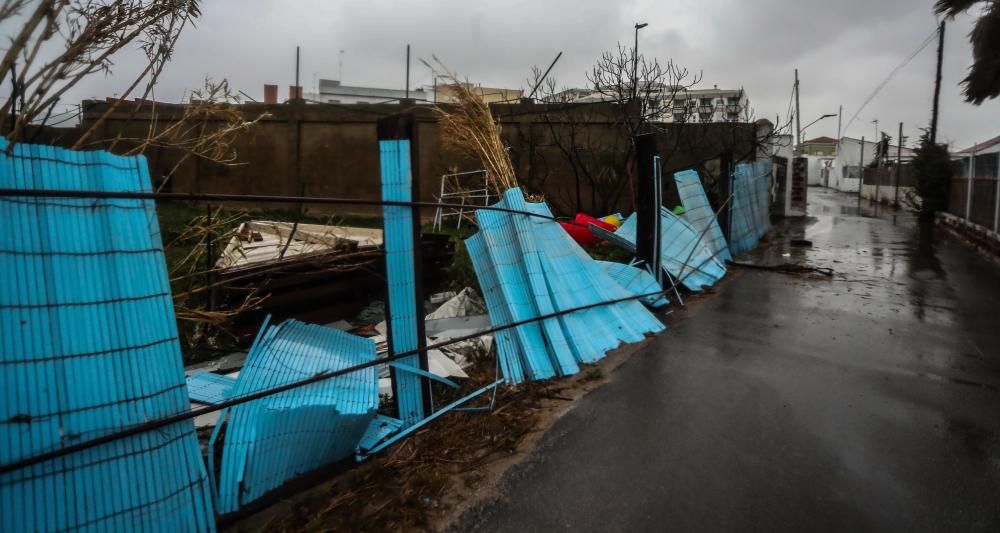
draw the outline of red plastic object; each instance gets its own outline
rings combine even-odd
[[[579,212],[573,221],[578,225],[588,228],[590,224],[594,224],[603,229],[613,232],[616,230],[616,227],[604,221]]]
[[[598,219],[582,213],[578,213],[572,222],[559,222],[562,226],[575,241],[584,246],[592,246],[599,243],[600,239],[593,234],[589,228],[590,223],[614,232],[616,228],[612,225]]]

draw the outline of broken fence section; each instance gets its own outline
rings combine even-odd
[[[698,234],[701,240],[711,253],[723,264],[731,260],[729,248],[718,222],[716,215],[711,206],[698,173],[692,170],[674,173],[674,178],[679,196],[684,209],[683,217]]]
[[[0,345],[0,464],[9,464],[190,410],[158,221],[151,200],[2,197],[0,209]],[[0,530],[10,532],[79,530],[212,531],[215,526],[207,477],[192,422],[182,421],[0,475]],[[150,192],[150,181],[144,157],[120,157],[102,151],[80,152],[39,145],[17,144],[9,154],[7,142],[0,138],[0,188]]]
[[[733,172],[731,190],[733,195],[730,216],[730,250],[733,256],[741,255],[755,248],[761,239],[770,229],[770,216],[769,212],[770,194],[771,163],[767,160],[750,163],[737,164]]]
[[[378,405],[377,374],[374,366],[228,408],[221,417],[209,445],[209,466],[212,471],[216,441],[224,424],[225,430],[218,486],[217,509],[220,514],[233,512],[297,476],[351,456],[372,422]],[[331,328],[289,320],[277,326],[264,328],[251,350],[230,395],[236,397],[303,380],[324,371],[334,371],[375,360],[375,346],[373,341]]]
[[[478,210],[476,216],[480,231],[465,241],[485,298],[493,326],[501,326],[567,309],[631,296],[553,220],[506,212]],[[629,301],[576,312],[497,332],[495,341],[504,377],[509,384],[577,373],[580,363],[594,363],[623,342],[638,342],[647,334],[662,331],[664,327],[639,301]],[[495,206],[552,216],[544,203],[526,203],[519,187],[507,191]]]
[[[636,296],[655,292],[661,289],[651,274],[642,268],[625,264],[599,260],[596,261],[601,268],[624,289]],[[669,301],[661,294],[642,298],[639,300],[651,307],[656,308],[668,305]]]
[[[695,229],[684,220],[664,207],[661,211],[661,234],[660,243],[662,268],[675,280],[691,291],[698,292],[704,287],[713,285],[725,276],[726,270],[723,264],[708,247]],[[635,248],[637,225],[637,216],[634,212],[613,235],[617,236],[613,242],[625,241],[630,244],[631,250]]]

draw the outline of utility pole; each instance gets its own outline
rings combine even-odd
[[[936,74],[931,123],[929,137],[931,144],[936,144],[936,139],[938,122],[939,104],[940,91],[942,78],[942,68],[945,28],[945,22],[942,18],[939,28],[939,38],[937,55]]]
[[[297,92],[300,85],[300,47],[296,45],[296,53],[295,76],[295,86]]]
[[[836,144],[836,148],[835,155],[839,157],[840,142],[841,136],[842,114],[842,105],[840,105],[838,111],[838,124]]]
[[[801,135],[800,108],[800,85],[798,73],[798,69],[796,67],[795,72],[794,92],[795,94],[795,108],[796,130],[796,149],[802,143]]]
[[[863,135],[860,142],[859,174],[859,180],[858,203],[858,214],[860,215],[861,202],[862,196],[863,183],[864,171],[864,145],[865,139]]]
[[[880,186],[883,176],[883,162],[886,158],[888,150],[888,140],[883,132],[881,138],[877,137],[878,141],[878,148],[876,153],[877,159],[877,166],[875,178],[875,189],[874,198],[877,210],[880,203]],[[877,129],[877,120],[876,122],[876,131]]]
[[[407,44],[406,49],[406,72],[405,91],[405,95],[406,99],[409,99],[410,75],[410,46],[411,45]]]
[[[338,58],[338,80],[343,84],[343,57],[345,50],[341,49],[340,48]]]
[[[897,151],[894,196],[894,206],[898,208],[899,185],[901,170],[901,154],[903,147],[903,122],[900,121],[897,142]]]
[[[635,33],[635,38],[633,52],[633,73],[632,94],[633,106],[634,104],[634,100],[637,98],[638,90],[637,86],[638,82],[638,31],[648,25],[648,23],[637,23],[634,25]],[[641,106],[640,109],[639,107],[641,115]]]

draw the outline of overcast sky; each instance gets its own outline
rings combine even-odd
[[[452,70],[474,82],[492,86],[522,87],[533,63],[545,67],[560,50],[565,53],[552,72],[561,87],[585,87],[585,75],[600,53],[621,42],[631,45],[635,21],[650,24],[640,32],[639,51],[703,72],[702,87],[745,88],[757,117],[785,120],[795,68],[800,69],[802,125],[843,105],[844,126],[878,84],[932,33],[937,21],[931,13],[932,0],[756,0],[752,2],[708,0],[698,2],[577,0],[435,1],[204,0],[202,18],[183,37],[156,96],[160,100],[175,101],[206,77],[229,79],[233,87],[260,99],[264,83],[278,83],[283,97],[294,78],[294,46],[302,46],[301,80],[307,91],[318,77],[337,79],[339,50],[343,50],[343,83],[402,89],[404,82],[405,44],[411,44],[414,58],[411,85],[431,83],[430,73],[416,60],[436,55]],[[975,17],[969,13],[948,24],[946,39],[939,139],[964,147],[1000,134],[1000,99],[977,107],[962,102],[959,84],[972,58],[967,36]],[[875,133],[874,118],[894,135],[900,120],[906,124],[905,134],[914,138],[930,120],[936,42],[931,44],[902,69],[861,113],[844,134],[871,138]],[[76,89],[69,102],[92,96],[109,96],[122,90],[126,76],[93,79]],[[837,119],[821,121],[804,133],[805,138],[837,134]],[[114,68],[123,74],[140,68],[125,57]]]

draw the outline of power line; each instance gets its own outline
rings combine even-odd
[[[936,27],[921,44],[907,57],[889,73],[889,74],[874,90],[866,99],[848,122],[844,129],[846,131],[851,125],[860,113],[878,94],[892,79],[895,75],[911,61],[932,42],[939,32]]]

